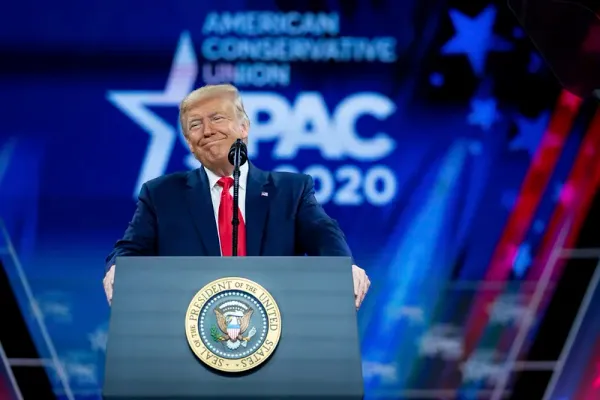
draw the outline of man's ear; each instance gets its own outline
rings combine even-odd
[[[249,126],[247,122],[243,122],[241,125],[241,136],[240,138],[245,142],[247,142],[249,131]]]

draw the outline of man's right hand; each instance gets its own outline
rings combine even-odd
[[[110,304],[111,304],[113,292],[113,288],[115,271],[115,265],[112,265],[106,274],[103,280],[103,284],[106,296],[109,303]]]

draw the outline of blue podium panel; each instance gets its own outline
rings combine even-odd
[[[180,258],[161,257],[151,258],[118,258],[107,351],[104,399],[133,399],[152,398],[205,399],[276,398],[363,399],[363,384],[350,258],[309,257],[283,258],[272,257]],[[261,347],[238,360],[228,359],[226,348],[207,337],[203,340],[213,353],[207,357],[205,351],[196,356],[186,338],[186,318],[199,313],[187,310],[190,305],[204,297],[204,305],[212,298],[224,296],[233,289],[213,285],[201,291],[204,286],[218,280],[230,281],[238,277],[257,283],[270,295],[279,308],[278,318],[272,318],[271,303],[265,307],[269,326],[280,330],[279,342],[275,349],[268,336]],[[259,367],[239,373],[228,373],[212,368],[238,363],[246,365],[257,361],[263,351],[272,353]],[[254,290],[257,300],[263,300],[265,294]],[[200,318],[196,329],[203,333],[201,322],[209,320]],[[250,323],[260,322],[260,315]]]

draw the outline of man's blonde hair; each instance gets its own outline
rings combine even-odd
[[[241,96],[238,90],[234,85],[228,84],[218,84],[214,85],[205,85],[189,93],[181,102],[179,108],[179,120],[184,134],[187,134],[187,131],[184,120],[185,114],[193,104],[200,100],[210,96],[229,95],[234,104],[235,110],[238,117],[248,129],[250,125],[250,121],[244,108]]]

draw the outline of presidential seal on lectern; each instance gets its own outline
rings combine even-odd
[[[227,277],[210,282],[197,292],[188,307],[185,319],[185,328],[188,344],[196,356],[206,365],[220,371],[233,373],[247,371],[255,368],[264,362],[271,356],[279,342],[281,334],[281,315],[276,301],[268,291],[256,282],[241,277]]]

